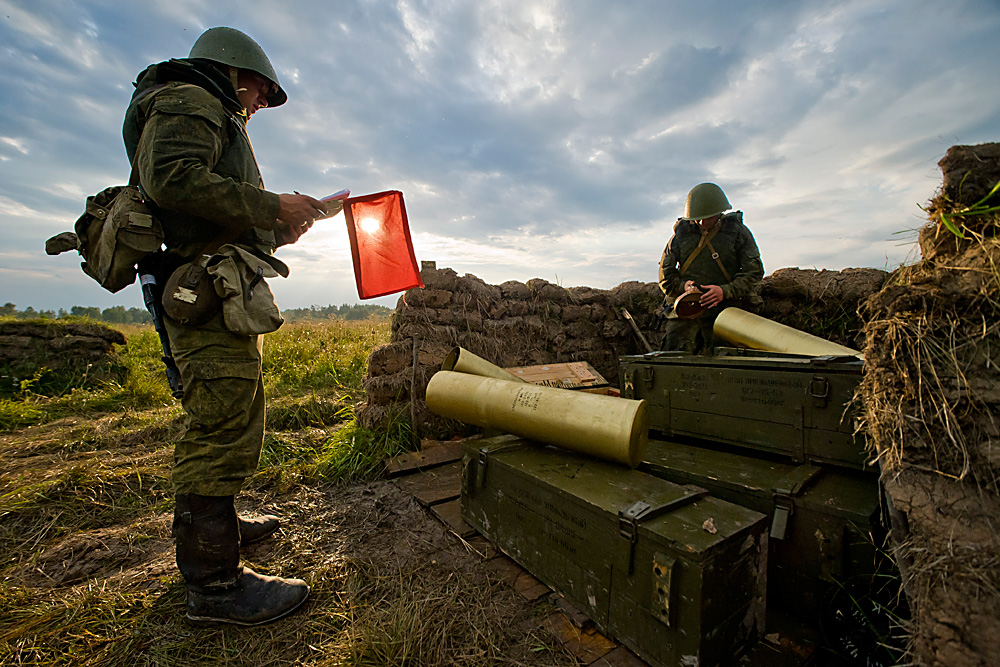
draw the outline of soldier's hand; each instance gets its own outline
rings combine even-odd
[[[693,280],[689,280],[684,283],[683,289],[685,293],[695,291],[698,289],[696,285]]]
[[[723,291],[721,287],[717,285],[704,285],[700,287],[703,291],[701,298],[699,299],[699,303],[705,307],[712,308],[720,304],[723,299]]]
[[[326,214],[326,206],[320,201],[312,197],[295,193],[279,194],[280,207],[277,220],[290,228],[301,227]]]
[[[277,238],[278,245],[286,245],[295,243],[304,233],[310,229],[313,223],[309,222],[296,225],[288,225],[278,219],[273,230]]]
[[[289,194],[279,194],[280,210],[273,229],[278,237],[279,245],[293,244],[307,231],[311,228],[315,219],[326,214],[326,207],[322,202],[312,197],[295,193]]]

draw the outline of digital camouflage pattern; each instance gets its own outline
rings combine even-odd
[[[199,62],[174,60],[149,67],[138,78],[132,103],[127,111],[123,133],[130,160],[134,155],[141,188],[152,202],[151,210],[163,225],[168,250],[187,261],[225,230],[230,231],[238,243],[250,246],[266,254],[272,253],[277,245],[272,229],[280,207],[278,196],[263,189],[263,183],[246,130],[246,119],[232,85],[214,66]]]
[[[679,270],[701,241],[701,230],[696,222],[679,220],[674,227],[674,234],[668,242],[661,257],[658,285],[667,297],[675,297],[683,293],[684,282],[691,280],[697,285],[719,285],[723,292],[723,302],[695,320],[668,319],[662,349],[697,353],[710,351],[714,345],[713,325],[718,313],[727,306],[754,304],[760,300],[757,291],[764,275],[760,253],[752,233],[742,222],[742,212],[737,211],[722,216],[718,222],[719,228],[711,243],[732,280],[728,280],[707,247],[702,249],[682,276]]]
[[[169,270],[198,255],[225,230],[240,248],[268,257],[277,245],[272,230],[280,208],[278,195],[265,191],[246,129],[242,106],[229,79],[213,65],[198,60],[173,60],[148,67],[136,80],[136,91],[126,115],[123,131],[127,151],[136,166],[141,187],[163,227]],[[262,337],[228,330],[221,311],[201,326],[186,326],[166,317],[170,344],[184,384],[185,432],[175,444],[172,478],[175,493],[208,496],[234,496],[257,467],[263,441],[265,405],[261,367]]]
[[[263,337],[234,334],[226,330],[221,313],[201,327],[187,327],[167,318],[166,323],[174,356],[181,374],[185,391],[182,403],[185,414],[185,434],[175,443],[172,481],[176,495],[191,493],[206,496],[231,496],[239,492],[245,480],[257,469],[264,433],[265,398],[261,370]]]

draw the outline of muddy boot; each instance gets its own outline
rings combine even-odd
[[[272,515],[264,515],[253,518],[249,518],[242,516],[238,516],[240,535],[240,546],[242,547],[257,543],[265,539],[277,531],[280,526],[279,518]]]
[[[309,591],[305,581],[260,575],[239,564],[239,524],[232,496],[220,497],[180,494],[176,498],[174,526],[178,567],[184,578],[187,592],[187,618],[194,621],[228,623],[247,626],[258,625],[279,619],[293,612],[304,603]]]

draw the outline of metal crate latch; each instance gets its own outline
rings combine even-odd
[[[774,510],[769,538],[779,540],[784,540],[787,532],[789,520],[793,512],[794,506],[794,502],[789,495],[779,493],[774,495]]]
[[[829,401],[830,391],[830,382],[826,377],[820,376],[814,376],[809,385],[809,393],[813,400],[814,407],[825,407]]]
[[[653,366],[642,366],[641,377],[647,388],[652,388],[654,383],[655,377],[655,372]]]
[[[684,487],[688,493],[662,505],[655,507],[643,501],[637,501],[623,510],[619,510],[619,533],[624,540],[622,544],[623,558],[627,564],[627,574],[631,575],[634,571],[635,547],[638,537],[639,524],[643,521],[650,520],[668,513],[694,502],[708,495],[708,491],[697,486],[689,485]]]

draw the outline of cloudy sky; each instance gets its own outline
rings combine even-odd
[[[225,24],[249,33],[265,48],[290,99],[285,106],[256,113],[249,128],[268,189],[281,193],[296,190],[320,197],[347,186],[355,195],[399,188],[405,195],[417,258],[495,283],[540,277],[554,283],[609,288],[628,280],[655,281],[659,256],[691,186],[707,180],[719,183],[755,233],[768,274],[778,268],[894,267],[916,257],[913,243],[925,204],[941,181],[936,163],[950,146],[1000,140],[1000,4],[995,0],[648,0],[239,0],[0,0],[0,301],[37,308],[142,304],[137,287],[109,295],[79,271],[75,254],[47,257],[43,240],[72,226],[87,195],[128,179],[129,167],[121,141],[121,123],[136,74],[153,62],[184,56],[205,28]],[[358,302],[342,215],[325,222],[280,255],[292,266],[291,278],[273,284],[281,306],[294,307]]]

